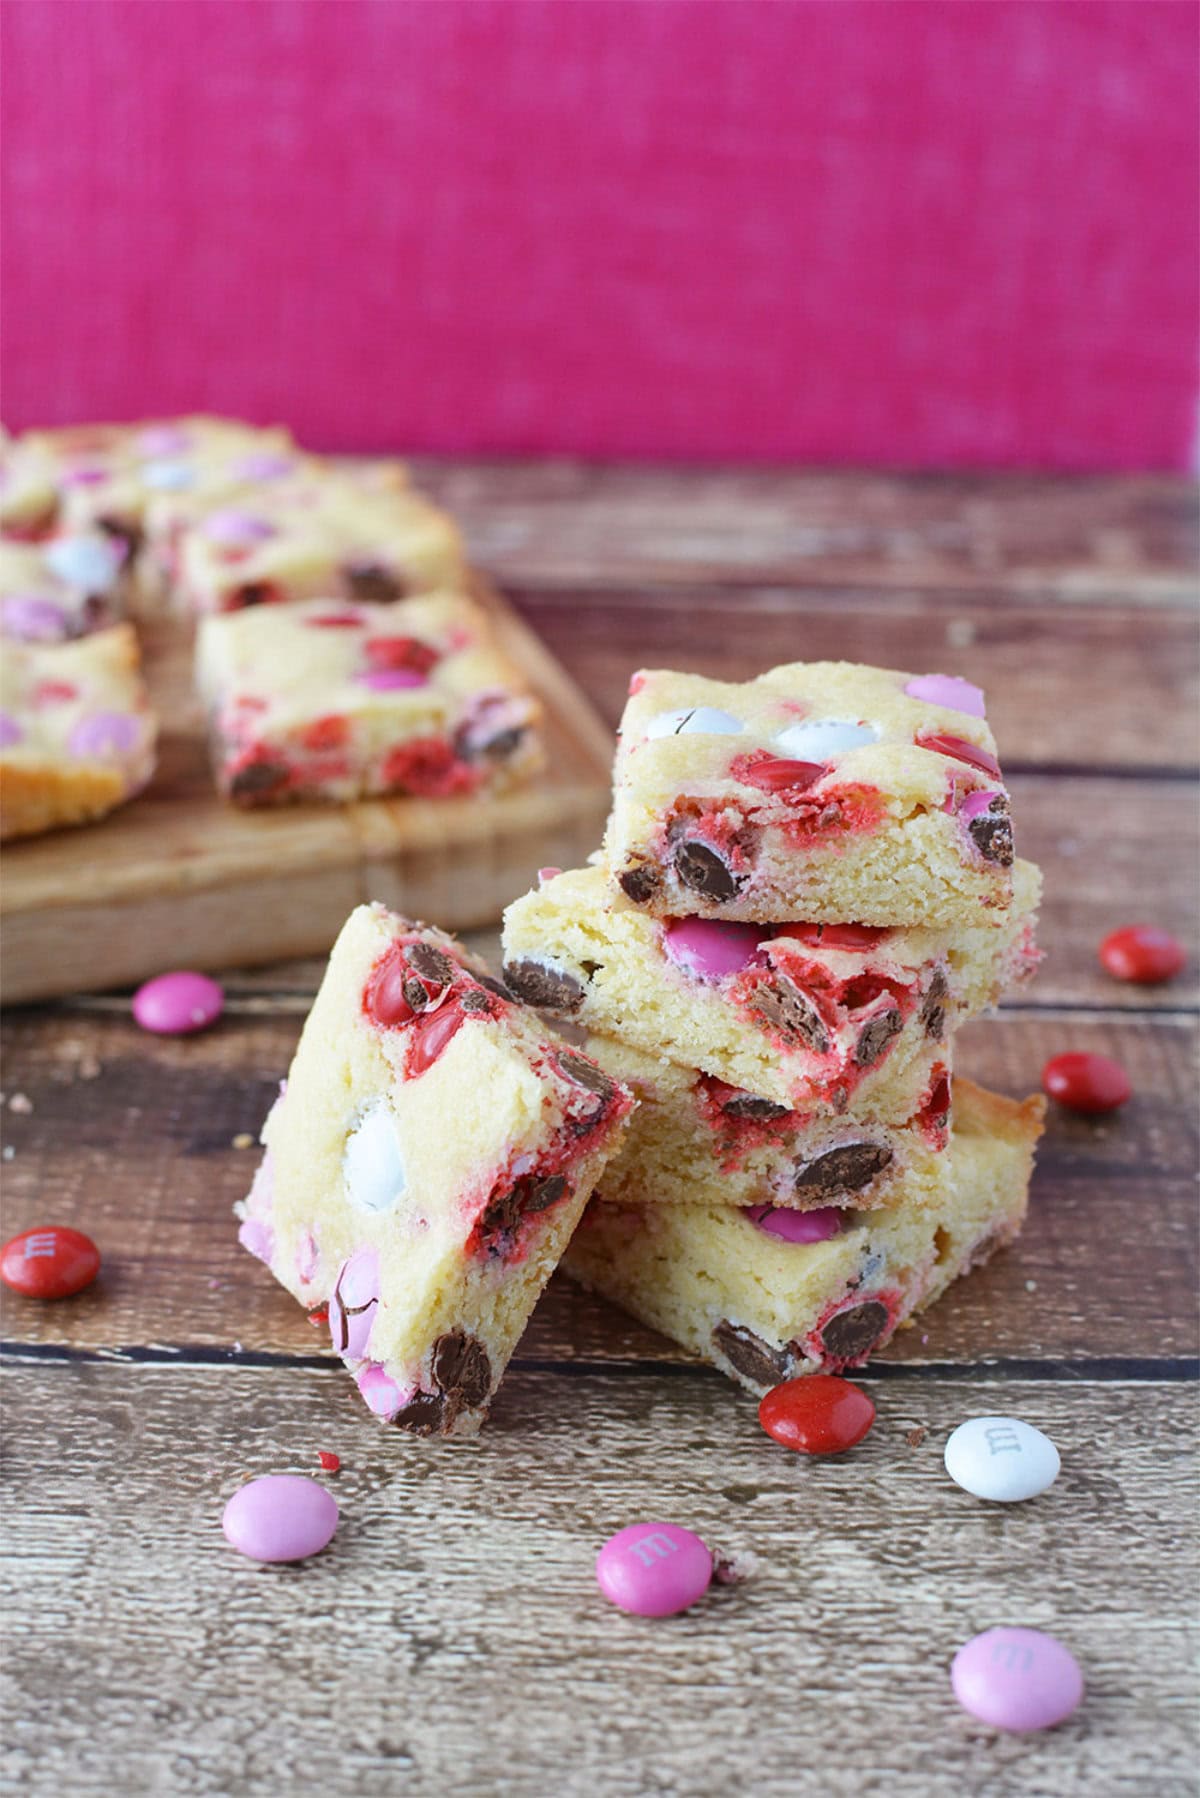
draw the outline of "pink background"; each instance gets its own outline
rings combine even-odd
[[[1175,0],[869,0],[89,0],[9,0],[0,10],[4,44],[3,404],[9,425],[206,407],[289,421],[313,445],[885,463],[1183,468],[1192,454],[1197,402],[1197,9]]]

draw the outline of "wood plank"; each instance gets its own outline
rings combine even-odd
[[[1039,936],[1046,957],[1034,985],[1019,997],[1021,1006],[1053,1007],[1088,1006],[1135,1011],[1195,1007],[1200,1000],[1200,914],[1197,906],[1198,814],[1190,788],[1165,780],[1017,775],[1011,779],[1019,850],[1043,868],[1044,888]],[[1149,988],[1113,980],[1098,963],[1097,950],[1103,938],[1119,925],[1147,919],[1174,933],[1188,948],[1190,959],[1186,971],[1167,985]],[[228,993],[304,1001],[315,992],[324,968],[324,957],[278,964],[265,970],[231,970],[226,982]],[[471,946],[495,965],[499,958],[499,935],[493,930],[467,933]],[[126,1001],[117,998],[92,1003],[121,1009]]]
[[[918,1798],[992,1797],[1191,1798],[1195,1788],[1193,1417],[1175,1385],[897,1380],[876,1386],[880,1418],[853,1455],[816,1464],[777,1448],[758,1429],[752,1401],[713,1374],[527,1372],[506,1387],[489,1435],[453,1448],[400,1438],[344,1404],[334,1380],[316,1371],[55,1366],[7,1374],[5,1788],[44,1794],[325,1792],[347,1798],[402,1791],[444,1798],[740,1793],[789,1798],[799,1791]],[[1057,1730],[1003,1737],[960,1712],[949,1691],[948,1663],[963,1640],[1000,1621],[1050,1629],[1077,1653],[1088,1685],[1084,1707]],[[756,1556],[754,1577],[713,1591],[686,1616],[652,1623],[615,1613],[594,1587],[594,1554],[611,1531],[649,1514],[697,1528],[719,1553]],[[262,1568],[235,1557],[219,1534],[220,1508],[242,1479],[269,1471],[313,1471],[319,1447],[341,1454],[339,1533],[325,1554],[299,1567]],[[948,1483],[940,1464],[948,1429],[984,1405],[1028,1417],[1058,1440],[1065,1467],[1054,1489],[1026,1506],[984,1506]]]
[[[6,1234],[49,1220],[76,1225],[94,1235],[106,1259],[99,1285],[68,1304],[46,1306],[0,1294],[3,1335],[12,1340],[108,1351],[159,1343],[168,1354],[198,1348],[263,1355],[324,1354],[326,1338],[236,1243],[231,1206],[248,1188],[258,1150],[232,1147],[235,1136],[256,1135],[299,1034],[305,1005],[285,1014],[255,1007],[192,1039],[147,1038],[126,1015],[59,1013],[16,1015],[7,1026],[5,1138],[14,1155],[4,1166]],[[962,1037],[959,1064],[971,1077],[1016,1096],[1036,1088],[1042,1062],[1065,1047],[1114,1053],[1129,1070],[1136,1096],[1117,1117],[1090,1121],[1052,1108],[1035,1183],[1031,1219],[1018,1247],[972,1277],[886,1351],[888,1361],[973,1362],[997,1357],[1039,1361],[1092,1356],[1167,1359],[1196,1353],[1195,1019],[1015,1012],[970,1026]],[[558,1279],[520,1347],[526,1359],[682,1359],[682,1352]],[[15,1091],[30,1099],[32,1112],[12,1111]]]
[[[1194,482],[1170,476],[1058,478],[967,472],[927,475],[856,471],[596,465],[560,460],[529,462],[446,462],[421,457],[413,465],[416,478],[462,518],[475,559],[503,582],[522,588],[690,587],[712,583],[942,590],[1046,596],[1069,605],[1156,603],[1194,608],[1198,517]]]
[[[885,591],[771,587],[765,578],[742,587],[622,588],[612,582],[582,603],[579,590],[509,584],[510,598],[615,725],[621,715],[633,668],[681,666],[723,680],[746,680],[775,665],[798,660],[848,660],[919,671],[933,668],[970,678],[987,689],[990,716],[1006,770],[1051,765],[1082,769],[1195,769],[1200,687],[1194,610],[1126,604],[1084,608],[1020,601],[999,588],[984,595],[919,588]]]
[[[349,910],[364,898],[377,898],[455,929],[489,923],[526,885],[539,864],[582,858],[599,836],[608,805],[611,738],[583,695],[511,609],[482,590],[505,646],[546,706],[548,773],[527,787],[483,802],[382,799],[346,807],[299,806],[244,813],[223,803],[211,787],[201,711],[191,692],[190,647],[178,622],[162,623],[148,634],[148,676],[156,706],[167,725],[160,769],[146,794],[98,825],[7,846],[2,908],[5,943],[0,989],[7,1002],[127,983],[182,964],[216,969],[328,949]]]

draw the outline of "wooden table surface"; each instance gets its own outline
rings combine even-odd
[[[410,1440],[374,1425],[308,1319],[236,1245],[230,1208],[249,1182],[254,1134],[290,1055],[321,969],[294,963],[230,979],[223,1023],[195,1039],[153,1039],[137,1031],[119,994],[10,1013],[4,1029],[4,1233],[55,1220],[90,1230],[106,1256],[97,1287],[56,1307],[3,1296],[7,1355],[3,1790],[74,1794],[629,1794],[1131,1795],[1179,1798],[1196,1792],[1195,1612],[1196,1096],[1195,492],[1172,479],[1058,481],[460,464],[420,470],[463,517],[477,557],[614,722],[633,666],[679,664],[738,679],[778,661],[836,657],[963,673],[983,683],[1013,790],[1020,848],[1045,868],[1044,968],[1032,992],[965,1032],[958,1065],[1013,1095],[1035,1089],[1046,1056],[1066,1048],[1105,1050],[1129,1067],[1135,1097],[1107,1122],[1051,1112],[1025,1236],[887,1349],[864,1377],[880,1408],[874,1432],[850,1457],[818,1464],[777,1449],[758,1428],[753,1402],[718,1374],[558,1278],[535,1315],[481,1439],[456,1446]],[[1048,1627],[1076,1652],[1088,1681],[1084,1708],[1053,1733],[1006,1738],[967,1718],[950,1697],[947,1664],[964,1639],[997,1622]],[[756,1556],[756,1573],[671,1621],[627,1619],[600,1600],[591,1569],[599,1543],[629,1520],[658,1516],[696,1528],[721,1552]],[[224,1499],[247,1476],[314,1469],[318,1449],[340,1453],[341,1526],[330,1551],[304,1566],[264,1569],[231,1554],[218,1529]],[[989,1508],[949,1484],[940,1463],[947,1432],[966,1415],[1011,1411],[1049,1430],[1063,1453],[1060,1481],[1030,1505]],[[1113,983],[1094,959],[1103,933],[1145,917],[1184,934],[1194,955],[1185,978],[1158,990]]]

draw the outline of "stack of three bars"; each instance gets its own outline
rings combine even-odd
[[[953,1033],[1034,969],[1038,870],[1014,858],[1009,806],[979,690],[965,681],[839,664],[793,664],[739,686],[670,673],[636,674],[622,725],[609,836],[595,867],[545,876],[505,917],[505,983],[521,998],[590,1029],[589,1053],[640,1100],[622,1150],[610,1164],[566,1256],[566,1270],[757,1391],[800,1373],[859,1365],[905,1320],[1019,1231],[1043,1102],[1014,1103],[952,1076]]]

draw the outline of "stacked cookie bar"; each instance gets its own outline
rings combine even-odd
[[[489,614],[469,593],[469,571],[455,522],[413,490],[403,464],[385,460],[337,465],[301,451],[288,432],[204,416],[144,424],[87,426],[0,439],[0,642],[8,672],[0,717],[0,835],[23,835],[98,817],[142,788],[153,770],[154,731],[139,673],[137,635],[128,620],[169,608],[197,622],[197,682],[208,713],[217,789],[242,808],[314,798],[345,802],[372,795],[446,796],[495,792],[529,778],[543,764],[537,702],[497,642]]]
[[[1038,870],[1015,858],[1010,808],[979,690],[965,681],[840,664],[790,664],[740,686],[668,672],[635,674],[621,728],[612,814],[603,851],[590,868],[544,875],[506,914],[504,979],[517,995],[590,1031],[588,1052],[640,1100],[628,1133],[566,1255],[567,1270],[756,1390],[798,1373],[858,1365],[904,1321],[1020,1229],[1042,1101],[1017,1105],[952,1076],[955,1032],[1034,971]]]

